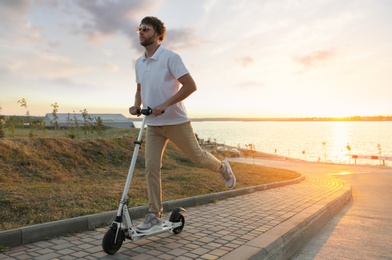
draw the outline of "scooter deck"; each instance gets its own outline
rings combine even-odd
[[[164,223],[163,221],[162,227],[158,229],[150,230],[143,231],[139,230],[135,227],[132,228],[132,234],[129,238],[128,236],[127,238],[132,240],[135,241],[144,237],[154,235],[165,232],[170,231],[182,225],[182,222],[177,222],[165,221]]]

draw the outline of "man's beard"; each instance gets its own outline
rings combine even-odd
[[[140,44],[145,47],[154,43],[154,36],[150,36],[152,37],[146,39],[142,42]]]

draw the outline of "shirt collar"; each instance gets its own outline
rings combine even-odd
[[[150,59],[157,60],[158,60],[158,59],[162,53],[164,49],[162,45],[159,45],[159,46],[155,52],[151,58],[150,56]],[[143,58],[143,60],[146,60],[146,57],[144,53]]]

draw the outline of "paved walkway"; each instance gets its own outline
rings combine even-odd
[[[362,259],[371,260],[392,259],[392,191],[392,167],[377,166],[379,167],[362,167],[353,171],[348,174],[339,175],[339,178],[347,181],[352,187],[352,200],[348,203],[327,223],[323,227],[314,238],[309,241],[293,260],[333,260],[337,259],[364,260]]]
[[[351,197],[351,186],[341,179],[323,174],[307,174],[305,180],[297,184],[266,190],[231,198],[197,207],[187,208],[185,215],[186,224],[183,231],[178,236],[168,232],[134,242],[129,240],[124,241],[121,249],[114,256],[109,256],[104,253],[101,246],[102,238],[107,229],[102,228],[68,236],[64,236],[17,247],[0,255],[0,260],[7,259],[248,259],[257,257],[267,259],[288,258],[303,244],[307,237],[313,234],[340,209]],[[143,222],[139,218],[135,223]],[[168,219],[169,213],[163,219]]]

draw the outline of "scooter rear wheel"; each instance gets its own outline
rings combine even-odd
[[[116,230],[111,228],[105,233],[105,234],[102,241],[102,245],[104,252],[105,252],[110,255],[112,255],[116,253],[121,247],[124,240],[125,240],[125,236],[123,231],[119,229],[119,233],[117,237],[117,241],[115,241],[116,234]]]
[[[185,216],[184,218],[183,214],[179,213],[178,214],[175,220],[173,221],[176,222],[181,222],[181,226],[178,227],[173,229],[172,232],[175,234],[179,234],[183,229],[185,225]]]

